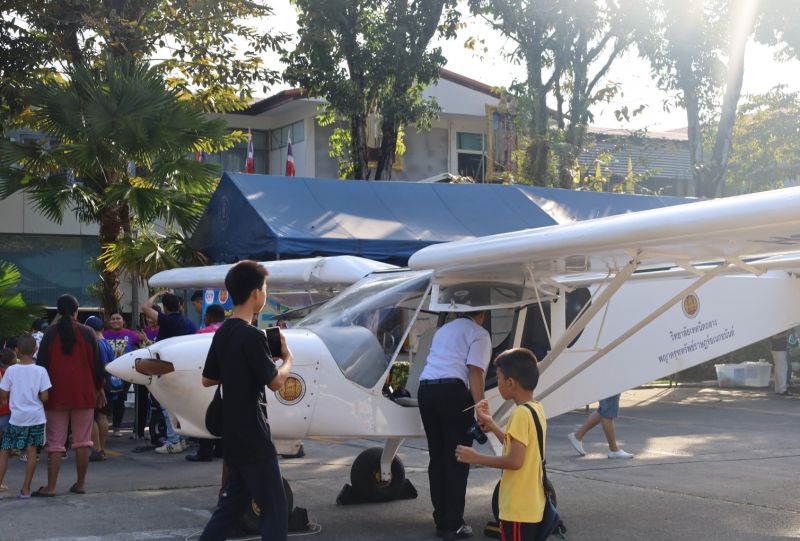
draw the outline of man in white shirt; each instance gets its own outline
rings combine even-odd
[[[421,375],[418,396],[419,407],[428,442],[430,490],[437,536],[442,537],[447,541],[471,537],[473,530],[463,520],[469,465],[457,462],[454,451],[457,445],[471,446],[473,439],[467,432],[475,420],[473,410],[463,411],[484,398],[485,374],[491,359],[492,348],[490,335],[482,326],[487,315],[486,310],[461,314],[454,320],[442,326],[434,336],[426,364]]]

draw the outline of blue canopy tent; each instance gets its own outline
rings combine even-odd
[[[601,217],[685,203],[693,200],[682,198],[583,192],[518,185],[421,183],[408,182],[353,181],[231,173],[225,172],[192,239],[192,244],[218,263],[231,263],[242,259],[269,260],[317,256],[352,255],[403,265],[415,251],[432,244]]]

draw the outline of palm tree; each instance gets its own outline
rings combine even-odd
[[[196,224],[217,184],[218,166],[193,160],[196,151],[214,152],[229,147],[239,135],[228,133],[224,120],[207,118],[201,110],[194,108],[176,91],[168,89],[162,76],[154,69],[133,59],[107,56],[96,66],[77,64],[68,69],[64,80],[51,79],[39,82],[29,94],[29,108],[22,119],[25,124],[51,137],[51,142],[22,143],[6,141],[0,144],[0,199],[23,189],[42,213],[60,224],[66,211],[73,210],[84,223],[98,223],[101,247],[127,241],[135,227],[159,223],[168,228],[175,226],[189,232]],[[110,268],[101,258],[102,304],[107,314],[119,304],[119,270]]]
[[[20,292],[16,291],[21,275],[16,266],[0,260],[0,336],[8,337],[19,335],[30,330],[32,322],[44,314],[44,306],[37,304],[27,304]]]

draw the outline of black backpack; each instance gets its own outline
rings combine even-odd
[[[543,430],[537,414],[529,405],[525,404],[525,406],[530,412],[533,418],[536,428],[540,454],[543,450]],[[497,525],[499,523],[499,495],[500,481],[498,481],[494,489],[492,499],[492,512]],[[557,498],[555,489],[546,474],[546,470],[542,472],[544,473],[543,480],[545,493],[550,496],[554,505],[557,507]],[[567,529],[562,520],[560,520],[551,535],[556,534],[565,539],[565,534]],[[484,531],[485,535],[496,538],[500,538],[499,531],[487,525],[487,527]],[[543,457],[543,469],[544,470],[546,462]]]

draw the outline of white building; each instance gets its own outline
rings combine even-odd
[[[498,115],[499,95],[488,85],[442,69],[440,80],[424,91],[426,96],[435,97],[442,111],[429,131],[417,131],[412,125],[405,130],[405,153],[396,165],[392,180],[420,180],[446,172],[482,180],[507,165],[499,162],[509,158],[498,148],[511,133],[502,131],[502,115]],[[100,254],[97,225],[80,224],[74,215],[66,215],[63,224],[53,223],[36,210],[27,197],[20,193],[0,202],[0,259],[16,263],[23,273],[22,289],[27,299],[53,306],[58,295],[66,292],[75,295],[84,306],[97,303],[86,295],[86,286],[98,282],[98,275],[88,264]],[[331,178],[338,177],[338,162],[327,154],[332,127],[319,125],[316,120],[323,99],[305,97],[299,89],[289,89],[255,103],[241,113],[224,115],[232,129],[252,130],[256,173],[284,174],[288,142],[291,137],[297,176]],[[645,138],[630,138],[620,131],[589,130],[596,134],[596,142],[581,158],[582,165],[590,167],[599,151],[615,155],[607,169],[616,177],[624,177],[631,165],[636,173],[650,170],[656,172],[648,183],[655,189],[668,187],[668,193],[682,193],[669,187],[681,186],[689,176],[688,154],[685,136],[673,134],[650,134]],[[234,148],[209,158],[222,165],[224,170],[240,171],[244,168],[247,144],[242,142]],[[19,140],[41,137],[34,133],[19,131],[8,134]],[[131,294],[129,285],[123,293],[123,310],[130,311]]]

